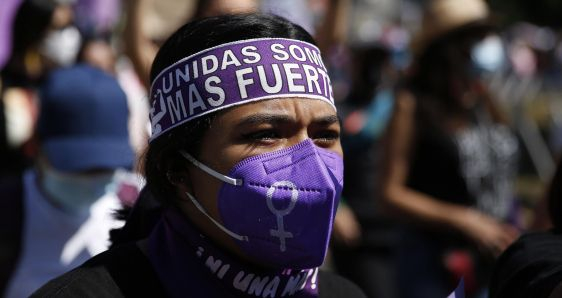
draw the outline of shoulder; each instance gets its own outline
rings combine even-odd
[[[79,267],[49,282],[36,292],[32,297],[138,297],[146,295],[154,297],[160,297],[165,296],[162,288],[155,273],[152,268],[149,261],[134,243],[127,243],[109,250],[94,257]]]
[[[555,232],[539,232],[535,233],[529,233],[522,236],[509,247],[499,258],[497,262],[497,269],[501,269],[500,266],[505,266],[514,269],[527,266],[528,264],[537,263],[560,263],[562,266],[562,234]]]
[[[49,282],[34,293],[31,297],[116,297],[121,297],[119,289],[107,271],[102,267],[87,268],[79,267]]]
[[[349,298],[366,298],[366,296],[360,288],[356,285],[343,277],[331,272],[327,271],[319,270],[319,298],[338,298],[342,297]]]
[[[31,297],[120,297],[120,291],[115,281],[109,272],[107,263],[108,259],[112,258],[113,251],[107,251],[96,256],[85,263],[81,266],[50,281],[33,294]]]
[[[491,282],[490,291],[491,297],[499,298],[508,297],[512,298],[521,297],[548,297],[550,293],[559,282],[562,281],[562,234],[549,232],[527,234],[521,237],[506,250],[497,260]]]

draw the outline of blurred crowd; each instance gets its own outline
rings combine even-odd
[[[562,149],[562,37],[557,29],[522,22],[499,24],[484,0],[234,0],[1,0],[0,9],[0,291],[7,297],[26,297],[50,279],[78,265],[109,246],[109,231],[124,224],[116,210],[132,206],[143,185],[138,162],[148,141],[150,108],[148,99],[150,66],[159,48],[173,31],[191,19],[223,14],[258,12],[279,14],[313,33],[329,68],[341,122],[345,164],[345,189],[335,222],[330,255],[325,266],[358,284],[370,298],[447,297],[462,279],[467,297],[518,297],[512,295],[545,291],[546,298],[562,280],[562,258],[551,252],[562,251],[558,238],[561,172],[554,176]],[[527,242],[553,244],[549,250],[532,251]],[[534,231],[544,231],[538,236],[519,236]],[[546,266],[543,274],[534,261]],[[523,277],[512,272],[528,272]]]

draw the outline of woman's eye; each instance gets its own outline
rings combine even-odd
[[[244,138],[249,140],[256,141],[266,141],[280,138],[280,134],[273,130],[259,130],[261,131],[252,132],[244,135]]]
[[[338,131],[334,131],[330,130],[328,131],[323,131],[318,133],[314,135],[313,139],[317,142],[326,143],[331,143],[335,141],[339,140],[340,135]]]

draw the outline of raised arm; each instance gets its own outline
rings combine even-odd
[[[501,253],[517,236],[517,231],[510,226],[501,223],[475,209],[445,202],[407,187],[407,180],[410,164],[410,154],[415,148],[414,140],[415,132],[415,120],[416,101],[413,95],[407,91],[401,91],[397,93],[394,115],[391,120],[385,146],[385,157],[383,163],[383,178],[382,185],[384,206],[393,214],[402,219],[426,226],[433,229],[453,229],[463,234],[474,242],[482,249],[494,255]]]
[[[124,32],[125,48],[125,52],[131,61],[138,76],[146,88],[150,88],[149,84],[150,68],[158,50],[158,46],[149,39],[144,33],[141,26],[142,18],[146,5],[144,0],[128,0],[125,1],[127,16]]]

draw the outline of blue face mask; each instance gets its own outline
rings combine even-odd
[[[87,212],[91,204],[103,196],[110,188],[114,179],[114,171],[109,171],[101,173],[91,174],[86,174],[66,173],[60,172],[50,167],[42,167],[42,178],[41,183],[44,190],[50,198],[63,209],[74,213]]]
[[[498,36],[494,35],[490,35],[482,40],[478,43],[472,47],[471,53],[472,65],[475,73],[479,74],[488,73],[492,73],[497,71],[504,66],[506,58],[505,55],[505,50],[502,41]]]

